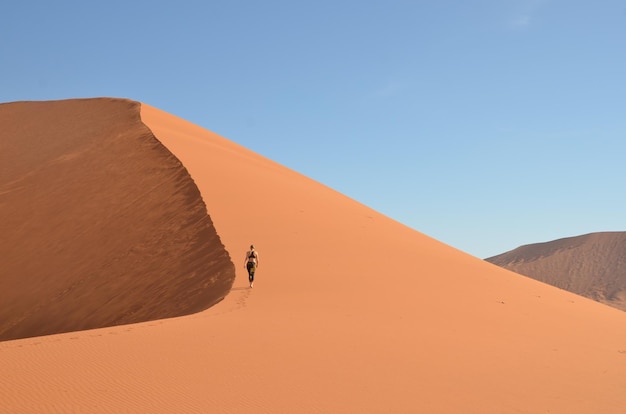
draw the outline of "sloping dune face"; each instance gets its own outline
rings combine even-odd
[[[232,291],[218,305],[186,317],[46,337],[0,342],[0,411],[11,413],[139,413],[162,414],[250,413],[303,414],[337,413],[520,414],[623,414],[626,406],[626,313],[522,276],[463,253],[403,225],[343,195],[220,136],[153,107],[142,105],[141,118],[154,134],[183,164],[198,186],[224,247],[238,261]],[[254,243],[261,257],[253,290],[249,288],[243,261],[249,244]]]
[[[186,320],[188,332],[198,331],[191,326],[205,324],[219,340],[192,338],[197,348],[212,355],[204,367],[193,368],[187,361],[184,376],[196,378],[201,389],[212,389],[212,397],[188,398],[198,404],[195,412],[342,413],[465,413],[488,414],[519,413],[622,413],[626,404],[626,329],[626,314],[498,267],[440,243],[322,185],[211,132],[152,107],[142,105],[142,118],[158,139],[184,163],[203,194],[227,251],[240,253],[235,289],[223,302],[208,311],[206,320]],[[252,241],[262,255],[254,289],[248,289],[243,263],[244,253]]]
[[[552,285],[626,311],[626,232],[600,232],[574,237],[570,237],[548,242],[526,245],[486,260],[497,265]]]
[[[0,340],[4,340],[116,325],[182,315],[205,309],[225,296],[234,278],[234,267],[214,228],[198,189],[180,161],[158,142],[139,117],[139,103],[115,99],[90,99],[43,102],[19,102],[0,105],[0,216],[2,220],[0,286]]]

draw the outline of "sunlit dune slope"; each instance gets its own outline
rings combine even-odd
[[[0,284],[0,340],[19,338],[143,321],[181,315],[202,310],[220,300],[227,293],[234,277],[233,266],[216,233],[197,188],[180,162],[159,143],[139,119],[139,103],[124,100],[95,99],[48,102],[21,102],[0,105],[0,214],[2,218]]]
[[[622,314],[592,302],[504,270],[463,253],[392,220],[312,180],[275,163],[217,135],[144,104],[141,117],[161,141],[184,163],[201,190],[225,246],[238,263],[239,281],[235,285],[245,289],[246,281],[242,264],[246,248],[253,241],[263,257],[253,293],[231,292],[229,304],[244,296],[246,305],[227,331],[233,349],[254,349],[249,362],[260,360],[241,372],[220,371],[224,376],[237,375],[268,380],[273,386],[250,391],[266,407],[282,406],[278,400],[295,409],[311,412],[414,412],[544,412],[586,412],[597,404],[614,413],[626,405],[624,370],[626,334],[622,327],[626,320]],[[232,392],[217,386],[226,395],[236,399]]]
[[[485,260],[513,271],[626,311],[626,232],[600,232],[546,242],[527,245]]]

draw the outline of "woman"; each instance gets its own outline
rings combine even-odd
[[[246,254],[245,264],[244,265],[248,271],[250,287],[251,288],[253,287],[254,277],[255,271],[258,266],[259,262],[258,252],[255,250],[253,245],[251,245],[249,250]]]

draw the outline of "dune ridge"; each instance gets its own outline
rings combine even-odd
[[[3,253],[0,282],[0,340],[12,339],[103,327],[182,315],[205,309],[225,296],[234,280],[234,268],[216,233],[198,190],[181,163],[158,142],[140,120],[138,103],[119,99],[86,99],[48,102],[20,102],[0,105],[2,156],[0,167],[0,215],[4,220],[0,249]]]
[[[547,242],[525,245],[504,253],[484,260],[532,278],[586,297],[619,309],[626,311],[626,232],[598,232],[579,236],[569,237]]]
[[[143,103],[140,119],[183,164],[199,188],[220,238],[236,266],[236,279],[230,292],[218,305],[192,315],[130,325],[0,343],[0,391],[3,407],[17,413],[79,412],[222,413],[471,413],[484,414],[543,413],[580,414],[594,412],[619,414],[626,405],[624,366],[626,361],[625,313],[514,273],[461,252],[405,226],[333,190],[196,125]],[[257,246],[261,260],[254,289],[249,290],[243,265],[244,253],[251,242]]]

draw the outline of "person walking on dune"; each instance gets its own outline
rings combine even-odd
[[[254,245],[250,245],[250,249],[246,254],[245,263],[244,265],[248,271],[250,288],[252,288],[254,280],[254,275],[259,263],[259,259],[258,252],[255,250]]]

